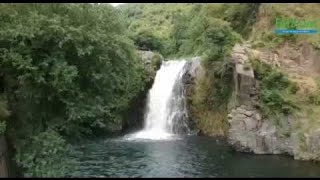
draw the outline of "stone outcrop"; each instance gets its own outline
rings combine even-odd
[[[144,69],[146,70],[148,74],[148,78],[150,79],[147,79],[148,82],[149,80],[152,85],[153,81],[153,80],[156,74],[156,71],[160,68],[161,64],[161,62],[165,59],[159,54],[155,53],[151,51],[138,51],[139,56],[141,57],[142,63],[144,65]]]
[[[256,154],[281,154],[285,153],[293,155],[292,151],[291,142],[289,138],[279,136],[277,129],[268,119],[263,119],[261,114],[255,109],[245,105],[242,105],[232,110],[228,117],[228,120],[230,124],[229,134],[228,139],[230,144],[234,146],[237,150],[245,152],[253,152]]]
[[[249,152],[253,152],[257,154],[278,154],[287,153],[292,155],[293,153],[291,142],[289,138],[280,136],[275,125],[273,125],[272,120],[264,118],[257,108],[258,102],[258,92],[259,88],[258,83],[254,76],[254,72],[249,62],[248,51],[250,47],[243,45],[245,46],[236,45],[232,52],[232,58],[235,66],[234,71],[235,92],[236,98],[236,104],[228,116],[228,121],[230,125],[228,140],[230,144],[240,151]]]
[[[185,95],[187,98],[187,106],[188,111],[189,115],[188,126],[191,130],[192,132],[192,134],[199,134],[200,132],[200,131],[196,129],[195,119],[193,119],[190,108],[190,99],[188,99],[191,95],[190,94],[194,92],[195,83],[195,79],[197,75],[198,76],[202,69],[202,67],[200,61],[200,57],[194,57],[188,61],[185,68],[187,69],[185,75],[184,73],[183,78],[182,80],[185,87],[184,89],[185,91]]]
[[[236,150],[244,152],[252,152],[256,154],[287,154],[292,155],[295,159],[304,160],[320,160],[320,129],[309,133],[294,132],[292,129],[295,119],[290,116],[283,118],[280,125],[275,125],[271,119],[263,117],[258,107],[258,102],[259,82],[255,79],[253,70],[249,62],[249,54],[255,56],[259,59],[268,63],[276,67],[283,66],[283,61],[282,63],[276,58],[270,58],[275,56],[269,56],[269,62],[263,53],[253,50],[247,45],[236,45],[232,52],[232,57],[234,64],[234,77],[236,102],[228,115],[229,128],[228,141]]]

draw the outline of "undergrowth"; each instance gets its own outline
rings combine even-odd
[[[289,80],[287,75],[267,64],[256,59],[251,61],[251,65],[252,63],[254,69],[255,75],[260,84],[260,108],[265,117],[270,117],[276,120],[275,123],[279,124],[279,119],[284,116],[291,114],[300,108],[299,106],[293,102],[293,101],[290,97],[298,92],[298,87],[296,83]]]

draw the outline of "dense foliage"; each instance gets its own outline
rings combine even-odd
[[[17,149],[17,161],[27,175],[32,176],[62,176],[68,169],[65,162],[61,160],[67,152],[66,143],[63,139],[67,137],[78,138],[84,135],[96,134],[101,131],[113,131],[121,129],[122,121],[122,114],[127,108],[129,103],[135,95],[143,89],[145,74],[135,53],[133,43],[128,37],[123,21],[116,10],[108,5],[82,4],[0,4],[0,70],[1,88],[8,101],[8,109],[13,113],[7,123],[8,136],[14,141]],[[2,127],[4,122],[0,121]]]
[[[137,46],[138,47],[144,49],[151,49],[160,53],[166,56],[175,54],[172,50],[173,39],[171,38],[171,34],[173,26],[174,16],[177,14],[185,14],[194,5],[187,3],[182,4],[176,3],[150,3],[146,4],[132,3],[128,3],[119,8],[123,14],[127,19],[127,26],[131,33],[132,38]],[[141,39],[143,39],[145,43],[141,43]],[[159,47],[159,43],[161,44]]]
[[[192,110],[199,122],[199,128],[209,134],[225,135],[227,127],[226,115],[228,102],[232,96],[233,67],[229,57],[231,49],[236,43],[253,36],[256,47],[274,47],[286,41],[295,42],[300,39],[292,35],[277,36],[270,30],[272,18],[281,14],[285,6],[262,6],[268,11],[258,10],[262,7],[259,3],[247,4],[199,4],[195,3],[175,4],[126,4],[116,9],[108,5],[86,4],[0,4],[0,135],[5,134],[13,143],[16,150],[16,160],[26,176],[51,177],[63,177],[76,166],[69,158],[74,152],[69,140],[96,135],[106,132],[115,132],[133,124],[125,122],[124,117],[140,98],[141,93],[145,93],[146,84],[153,79],[147,74],[155,74],[154,70],[144,68],[144,64],[136,53],[137,49],[154,51],[167,57],[202,56],[203,74],[197,77],[194,92],[190,95]],[[295,95],[298,89],[296,84],[290,81],[286,75],[274,68],[258,61],[253,61],[255,74],[261,85],[261,109],[266,116],[279,116],[291,114],[297,107],[292,99],[291,95]],[[315,91],[308,97],[308,103],[316,106],[320,105],[319,91]],[[159,67],[161,60],[160,55],[157,54],[149,65]],[[304,12],[300,9],[288,13],[285,17],[295,17]],[[315,39],[307,39],[318,47],[317,35]],[[259,16],[260,22],[254,24],[258,13],[266,13]],[[317,12],[310,11],[309,17]],[[270,31],[261,30],[267,26]],[[312,10],[311,5],[305,7]]]
[[[259,3],[251,3],[245,4],[246,3],[238,4],[227,4],[227,9],[225,12],[224,20],[225,20],[231,23],[231,27],[237,32],[242,35],[246,38],[251,34],[252,28],[256,20],[256,18],[259,8],[261,4]]]
[[[120,130],[123,123],[123,116],[131,102],[144,87],[145,83],[148,78],[134,50],[134,45],[141,49],[157,51],[166,55],[172,54],[176,56],[195,55],[206,55],[205,62],[209,75],[215,76],[215,90],[209,92],[210,97],[216,97],[227,92],[224,86],[220,87],[217,82],[225,80],[230,69],[220,72],[224,67],[228,67],[225,58],[237,37],[228,23],[210,14],[214,8],[197,4],[131,5],[126,11],[125,6],[123,12],[127,13],[127,20],[120,12],[107,5],[83,4],[50,4],[46,5],[34,4],[12,4],[6,5],[2,4],[0,16],[1,20],[0,34],[1,82],[2,92],[8,100],[8,108],[12,113],[10,120],[6,122],[8,135],[14,143],[17,150],[16,160],[27,176],[63,176],[69,169],[70,162],[60,162],[61,158],[71,153],[67,147],[68,142],[63,139],[78,138],[102,132]],[[149,19],[154,25],[147,24],[142,20]],[[150,13],[154,16],[145,16]],[[3,130],[6,125],[2,123]],[[126,22],[129,27],[127,32]],[[55,143],[51,146],[48,142]]]
[[[236,42],[240,41],[240,36],[235,32],[234,32],[229,23],[218,18],[211,16],[211,12],[209,7],[204,8],[196,7],[189,14],[195,14],[198,10],[198,14],[191,21],[187,28],[185,37],[189,37],[182,42],[179,48],[179,54],[188,56],[193,55],[203,56],[203,63],[206,73],[206,77],[210,79],[213,83],[213,85],[207,95],[208,105],[215,109],[225,104],[227,101],[231,93],[232,77],[232,65],[229,57],[232,48]]]
[[[175,4],[130,4],[124,5],[120,8],[122,11],[125,17],[128,17],[128,27],[138,47],[148,47],[148,49],[153,49],[166,56],[172,56],[174,57],[188,55],[201,54],[206,45],[205,39],[201,38],[201,35],[209,25],[207,24],[214,24],[214,21],[224,21],[225,23],[229,22],[232,30],[246,37],[251,31],[252,24],[255,22],[257,10],[259,9],[260,5],[259,3],[247,4],[241,4],[237,3],[231,4],[226,4],[222,3],[216,4],[199,4],[195,3]],[[146,35],[149,42],[143,44],[136,42]],[[162,45],[155,47],[154,44],[158,44],[159,41]],[[216,18],[220,20],[214,20],[210,22],[212,18]]]
[[[232,93],[232,72],[233,74],[232,64],[229,57],[231,50],[235,43],[240,41],[242,36],[246,38],[251,31],[251,27],[256,18],[256,13],[261,4],[223,4],[200,4],[194,3],[192,4],[139,4],[125,5],[121,7],[122,11],[129,20],[128,27],[132,33],[133,38],[137,47],[156,50],[166,56],[177,58],[178,57],[183,57],[202,56],[203,61],[204,73],[196,79],[196,86],[190,95],[189,102],[194,119],[198,119],[198,126],[205,134],[217,134],[221,135],[226,133],[227,125],[226,121],[227,105]],[[144,43],[140,43],[143,38]],[[161,46],[156,44],[162,44]]]
[[[75,170],[76,166],[76,162],[69,157],[73,155],[71,146],[67,144],[63,138],[56,132],[51,130],[48,130],[32,137],[24,142],[29,144],[22,149],[18,149],[16,158],[17,162],[21,167],[25,169],[25,177],[63,177],[67,175],[70,171]]]

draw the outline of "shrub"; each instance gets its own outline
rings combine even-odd
[[[151,31],[149,30],[145,30],[138,32],[134,37],[134,42],[137,47],[142,50],[149,50],[154,51],[161,52],[163,48],[162,45],[162,41],[161,43],[160,39],[153,35]]]
[[[298,108],[291,100],[287,98],[287,95],[294,94],[298,91],[298,87],[296,83],[290,81],[286,75],[274,68],[272,66],[258,60],[250,60],[253,65],[254,71],[257,78],[261,83],[261,93],[260,93],[262,109],[263,113],[267,116],[272,116],[276,117],[282,114],[285,115],[290,114],[294,112],[294,110]]]
[[[234,4],[229,4],[227,5],[228,7],[225,13],[224,18],[226,21],[230,22],[232,28],[237,32],[245,37],[247,37],[251,32],[252,25],[255,24],[257,11],[258,11],[261,4],[259,3],[252,3],[244,4],[236,3]]]
[[[59,134],[53,131],[49,130],[32,137],[30,141],[23,144],[23,147],[19,148],[16,156],[16,160],[19,166],[23,168],[25,173],[24,173],[26,177],[63,177],[67,175],[70,171],[74,170],[75,166],[75,162],[69,158],[72,154],[71,146],[67,145],[65,141]]]
[[[317,90],[311,93],[308,97],[309,103],[316,105],[320,105],[320,91],[318,88]]]
[[[145,86],[144,71],[136,55],[133,42],[129,39],[127,31],[116,9],[109,5],[85,4],[0,4],[0,63],[1,89],[11,105],[10,110],[13,115],[6,123],[7,129],[18,152],[17,157],[19,164],[25,169],[28,176],[60,176],[67,171],[64,167],[62,155],[65,147],[65,143],[61,136],[66,137],[80,138],[84,136],[95,135],[99,132],[114,131],[121,129],[124,111],[128,109],[128,105],[141,91]],[[47,132],[47,129],[54,129],[56,132]],[[3,110],[0,104],[0,117]]]

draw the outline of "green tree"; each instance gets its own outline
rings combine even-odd
[[[41,162],[45,164],[52,163],[49,167],[59,167],[60,161],[51,162],[50,152],[47,157],[40,154],[47,148],[45,143],[57,140],[57,146],[63,145],[61,138],[80,138],[85,135],[96,134],[100,132],[113,132],[121,129],[122,123],[122,114],[128,107],[129,102],[144,88],[145,73],[135,52],[133,43],[128,37],[128,32],[118,11],[109,5],[80,4],[0,4],[0,71],[3,79],[4,93],[8,100],[8,108],[13,114],[7,122],[8,134],[16,146],[19,153],[18,162],[28,174],[44,176],[61,176],[57,168],[53,168],[48,172],[49,168],[42,169],[38,163],[28,165],[30,156],[37,157],[31,161]],[[63,149],[55,151],[60,157],[64,153]],[[33,138],[37,143],[28,144]],[[50,133],[42,138],[42,134],[50,131]],[[23,150],[30,145],[30,151]],[[31,149],[39,149],[39,151],[34,151]],[[52,132],[56,132],[51,137]]]

